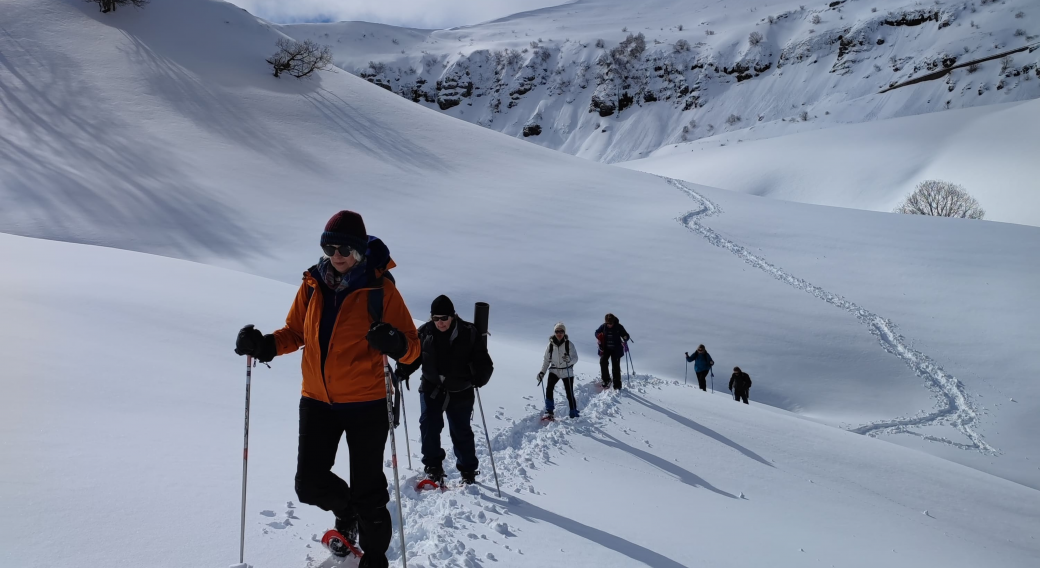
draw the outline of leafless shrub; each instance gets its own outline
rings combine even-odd
[[[753,46],[759,45],[764,39],[763,35],[759,32],[755,31],[749,34],[748,40],[750,45]]]
[[[681,52],[690,51],[690,45],[688,41],[684,39],[678,39],[674,45],[674,52]]]
[[[594,45],[598,48],[605,48],[605,43],[603,39],[597,39]]]
[[[872,7],[871,11],[872,13],[876,13],[877,11],[877,7]]]
[[[684,27],[682,24],[679,24],[677,27],[678,31],[683,31]]]
[[[715,35],[715,33],[714,31],[710,29],[706,29],[705,32],[705,34],[711,36],[711,35]]]
[[[807,111],[806,110],[802,110],[799,114],[799,118],[802,122],[806,122],[809,120],[809,116]]]
[[[112,12],[116,10],[118,6],[122,6],[131,5],[139,8],[145,6],[149,0],[85,0],[85,1],[98,4],[101,12],[104,13]]]
[[[983,219],[985,211],[974,198],[969,195],[963,187],[952,183],[939,180],[926,180],[916,186],[915,191],[908,195],[903,203],[894,209],[895,213],[976,219]]]
[[[1012,55],[1006,55],[1001,60],[1001,73],[1004,73],[1013,66],[1014,61]]]
[[[1019,28],[1018,30],[1017,28],[1013,35],[1016,37],[1021,37],[1026,35],[1026,31],[1023,29]]]
[[[822,19],[820,15],[818,14],[813,14],[813,15],[810,20],[812,24],[817,25],[821,24],[822,23]]]
[[[1015,14],[1015,18],[1016,18],[1020,19],[1025,17],[1025,13],[1022,11],[1020,11]]]
[[[332,55],[330,46],[318,44],[308,39],[302,42],[286,38],[280,38],[276,43],[278,50],[274,55],[266,60],[273,68],[275,77],[279,77],[281,73],[285,72],[297,78],[305,77],[317,70],[328,70],[332,64]]]
[[[742,119],[741,117],[735,114],[731,114],[726,120],[726,124],[731,126],[735,124],[740,122]]]

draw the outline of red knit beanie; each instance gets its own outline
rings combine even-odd
[[[368,244],[368,236],[364,222],[360,214],[347,210],[342,210],[332,216],[326,225],[321,238],[321,246],[330,245],[345,245],[364,253]]]

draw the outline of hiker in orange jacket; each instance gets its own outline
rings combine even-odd
[[[300,405],[298,458],[295,486],[299,500],[336,514],[335,528],[364,551],[361,568],[385,568],[388,564],[385,554],[392,538],[391,516],[386,506],[390,499],[382,461],[389,430],[383,363],[383,355],[408,363],[416,359],[420,353],[417,331],[409,312],[388,271],[395,266],[384,243],[368,235],[361,215],[351,211],[339,211],[329,220],[321,237],[322,259],[303,274],[303,280],[283,328],[265,336],[249,324],[239,332],[235,352],[264,362],[306,346],[302,358],[302,394]],[[350,484],[331,472],[339,444],[345,432],[350,461]]]

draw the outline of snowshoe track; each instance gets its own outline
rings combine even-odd
[[[936,398],[935,408],[930,412],[923,411],[916,416],[896,418],[867,424],[854,428],[849,431],[874,437],[884,434],[908,434],[920,436],[925,439],[964,449],[976,450],[982,453],[997,453],[996,449],[989,445],[977,431],[980,415],[961,381],[947,372],[933,359],[910,346],[905,338],[897,332],[897,326],[891,321],[865,309],[837,294],[825,290],[787,272],[702,224],[700,220],[722,213],[721,209],[708,199],[687,186],[680,180],[663,178],[701,206],[677,218],[683,225],[715,246],[728,250],[747,264],[768,274],[790,286],[808,293],[851,314],[867,327],[885,351],[899,358],[918,376],[924,379]],[[970,441],[966,445],[946,438],[920,434],[911,429],[944,424],[952,426]]]

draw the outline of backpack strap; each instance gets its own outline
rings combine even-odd
[[[382,321],[383,313],[383,305],[384,293],[382,285],[383,284],[382,277],[376,280],[376,286],[368,291],[368,310],[374,324]]]

